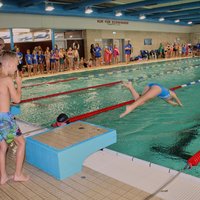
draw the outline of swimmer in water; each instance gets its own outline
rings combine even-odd
[[[135,102],[130,105],[126,106],[126,110],[120,115],[120,119],[134,110],[138,107],[142,105],[147,102],[147,101],[156,97],[159,97],[164,100],[168,103],[174,106],[182,106],[182,104],[178,97],[177,96],[174,91],[169,90],[161,85],[156,83],[150,83],[145,87],[141,96],[138,93],[134,88],[132,85],[133,84],[129,81],[130,82],[123,82],[123,85],[129,89],[132,95],[135,100]]]
[[[57,118],[55,123],[51,125],[52,127],[57,128],[55,127],[66,126],[64,125],[71,123],[69,121],[69,117],[64,113],[60,113],[62,114],[59,114]]]

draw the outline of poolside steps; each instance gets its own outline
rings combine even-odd
[[[48,130],[44,132],[27,138],[26,141],[26,158],[27,162],[35,166],[59,180],[62,180],[81,171],[83,162],[89,155],[116,142],[116,132],[115,130],[99,126],[84,122],[79,121],[77,122],[68,124],[66,126]]]

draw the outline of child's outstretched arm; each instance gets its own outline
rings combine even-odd
[[[172,97],[176,102],[173,102],[180,106],[183,106],[181,102],[177,96],[175,92],[171,91],[170,90],[170,94]],[[171,100],[167,101],[170,103],[169,101]],[[171,104],[173,105],[172,102]]]
[[[166,103],[168,103],[174,106],[178,106],[180,105],[176,102],[170,99],[166,101],[168,102]]]

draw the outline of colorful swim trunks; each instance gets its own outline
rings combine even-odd
[[[8,144],[12,143],[15,137],[18,136],[22,135],[22,133],[17,124],[16,123],[16,122],[13,115],[9,112],[5,113],[0,113],[0,141],[5,140]]]

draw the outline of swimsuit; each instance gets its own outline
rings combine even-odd
[[[151,89],[152,86],[156,86],[160,87],[161,91],[161,93],[156,96],[160,97],[162,99],[166,99],[170,98],[171,95],[170,94],[169,90],[162,86],[162,85],[155,83],[149,83],[148,85]]]
[[[127,44],[126,46],[125,44],[125,53],[126,55],[130,55],[131,54],[131,50],[132,46],[131,44]],[[129,49],[126,49],[127,48]]]
[[[22,133],[17,124],[16,123],[16,122],[13,115],[9,112],[1,112],[0,115],[0,141],[1,141],[5,140],[7,143],[11,143],[17,135],[18,136],[22,135]]]

